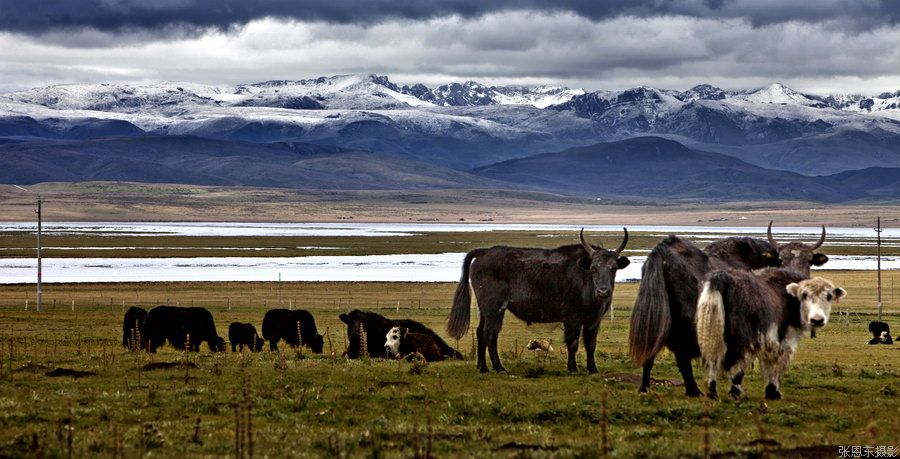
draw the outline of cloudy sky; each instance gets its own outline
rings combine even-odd
[[[186,81],[217,84],[300,78],[359,72],[388,74],[395,82],[437,84],[467,79],[493,84],[557,83],[589,89],[620,89],[641,85],[681,89],[705,82],[728,88],[753,88],[777,81],[812,93],[894,91],[900,89],[900,0],[663,0],[629,1],[557,0],[448,0],[444,1],[342,0],[44,0],[40,1],[0,0],[0,92],[57,83]]]

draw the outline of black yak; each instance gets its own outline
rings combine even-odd
[[[143,327],[148,313],[145,309],[138,307],[130,307],[124,316],[123,325],[123,332],[122,345],[129,349],[135,349],[142,340],[140,338],[143,332]]]
[[[407,356],[411,354],[420,354],[428,362],[440,361],[445,359],[433,337],[427,334],[410,332],[408,328],[395,326],[387,332],[384,348],[388,357],[393,358],[398,358]]]
[[[727,238],[713,243],[701,250],[686,240],[673,236],[663,239],[649,254],[643,268],[643,273],[632,313],[629,335],[629,352],[634,362],[643,367],[642,382],[639,391],[646,392],[650,384],[650,377],[655,358],[665,345],[672,351],[684,382],[686,395],[697,396],[702,394],[694,379],[691,360],[700,357],[695,328],[695,311],[703,279],[709,272],[719,269],[735,269],[748,270],[784,266],[808,276],[812,265],[819,266],[828,261],[827,255],[815,252],[825,241],[825,229],[823,225],[821,236],[815,244],[810,245],[799,242],[780,244],[775,241],[771,233],[772,221],[767,228],[767,241],[746,237]]]
[[[269,342],[271,351],[276,351],[278,342],[282,339],[294,348],[302,345],[308,347],[315,353],[323,353],[324,338],[317,330],[314,318],[308,311],[302,310],[272,309],[266,312],[263,320],[262,331],[264,339]]]
[[[144,342],[143,347],[153,354],[157,349],[167,341],[177,349],[198,352],[201,343],[205,341],[212,352],[225,352],[225,341],[217,334],[212,315],[207,309],[199,307],[187,307],[159,306],[150,310],[145,321],[142,337]]]
[[[339,319],[347,325],[347,337],[348,341],[347,356],[352,359],[360,358],[361,346],[363,339],[361,332],[365,331],[365,351],[369,357],[376,358],[386,357],[383,338],[390,329],[397,326],[407,328],[410,332],[424,334],[431,336],[439,348],[441,355],[447,358],[462,359],[462,355],[450,346],[435,332],[420,322],[407,319],[390,319],[373,312],[354,310],[346,314],[340,314]]]
[[[876,344],[893,344],[893,340],[891,336],[889,326],[886,322],[878,321],[873,321],[869,323],[868,329],[873,336],[874,337],[867,343],[871,345]]]
[[[708,397],[717,398],[716,382],[719,372],[724,371],[732,377],[731,395],[737,398],[742,395],[741,382],[737,375],[743,376],[743,370],[758,358],[767,399],[781,399],[780,381],[786,371],[802,335],[827,325],[833,301],[837,302],[847,294],[842,288],[836,287],[828,280],[818,277],[810,279],[798,272],[781,268],[770,268],[754,272],[730,270],[716,271],[710,274],[702,289],[697,308],[696,320],[697,338],[702,358],[708,369]]]
[[[258,335],[255,327],[249,323],[232,322],[229,326],[228,334],[232,352],[243,351],[245,345],[251,352],[258,352],[262,351],[264,340]]]
[[[620,255],[628,241],[627,228],[621,243],[614,251],[587,244],[581,230],[580,243],[551,249],[523,248],[500,246],[470,251],[463,260],[462,275],[455,294],[447,329],[451,337],[459,339],[468,331],[470,318],[470,282],[475,295],[480,314],[477,330],[477,366],[480,372],[488,372],[484,351],[489,350],[493,369],[498,372],[506,372],[499,359],[498,340],[505,312],[509,310],[512,314],[528,323],[563,323],[565,340],[568,352],[567,368],[571,372],[577,371],[575,356],[578,347],[579,337],[583,336],[589,374],[597,372],[595,357],[596,340],[603,315],[609,310],[615,285],[616,271],[629,265],[629,259]]]

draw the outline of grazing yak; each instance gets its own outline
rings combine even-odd
[[[307,346],[313,353],[323,353],[324,338],[317,330],[314,318],[308,311],[301,310],[273,309],[266,312],[262,326],[262,333],[265,340],[269,342],[270,350],[275,352],[278,348],[277,343],[283,338],[293,349],[301,345]]]
[[[354,310],[346,314],[340,314],[339,319],[347,325],[347,337],[348,341],[347,356],[352,359],[359,358],[361,353],[361,345],[363,338],[360,332],[365,330],[365,352],[372,358],[382,358],[386,356],[384,345],[380,338],[384,336],[394,327],[403,327],[414,333],[429,335],[438,347],[442,356],[446,358],[462,359],[462,355],[450,346],[434,331],[417,321],[405,319],[389,319],[373,312]]]
[[[440,361],[445,359],[433,337],[427,334],[410,332],[408,328],[395,326],[390,329],[386,336],[386,340],[384,347],[387,356],[391,358],[398,358],[418,353],[423,356],[426,362]]]
[[[871,345],[878,344],[893,344],[893,340],[891,336],[889,326],[886,322],[878,321],[871,321],[868,328],[873,335],[873,338],[867,343]]]
[[[145,321],[142,336],[142,347],[153,353],[167,341],[176,349],[198,352],[200,344],[205,341],[212,352],[225,352],[225,341],[217,334],[212,315],[207,309],[199,307],[187,307],[159,306],[150,310]]]
[[[845,291],[819,276],[811,279],[801,273],[783,268],[770,268],[754,272],[730,270],[715,271],[708,276],[699,298],[696,317],[697,338],[702,358],[708,369],[708,397],[717,398],[716,382],[719,371],[724,371],[732,377],[731,395],[736,398],[742,395],[740,376],[745,368],[758,358],[767,400],[781,399],[780,381],[787,369],[799,340],[805,332],[810,332],[827,324],[832,304],[846,295]]]
[[[122,345],[129,349],[133,349],[137,347],[140,340],[140,337],[143,332],[143,327],[148,313],[145,309],[138,307],[130,307],[124,316],[123,325],[123,334]]]
[[[615,285],[616,271],[629,265],[629,259],[620,255],[628,241],[628,232],[625,228],[624,238],[618,248],[610,250],[588,244],[581,230],[580,243],[551,249],[521,248],[502,246],[474,250],[468,253],[463,262],[462,275],[455,294],[447,329],[449,335],[459,340],[469,328],[470,316],[470,280],[481,316],[477,328],[477,366],[480,372],[488,372],[485,355],[488,348],[494,371],[505,372],[498,354],[498,338],[506,310],[527,323],[563,323],[565,340],[568,352],[567,368],[571,372],[577,372],[575,357],[578,346],[579,336],[583,336],[589,374],[597,372],[595,357],[596,340],[602,317],[609,310]]]
[[[255,327],[249,323],[244,323],[234,322],[229,325],[228,333],[229,341],[231,344],[232,352],[237,352],[239,348],[242,352],[245,346],[252,352],[258,352],[262,351],[264,340],[258,335]]]
[[[724,269],[748,270],[784,266],[808,276],[812,265],[820,266],[829,260],[826,255],[815,252],[825,241],[824,225],[819,240],[811,245],[798,242],[779,244],[772,237],[772,221],[767,228],[767,241],[748,237],[731,237],[712,243],[702,251],[686,240],[673,236],[663,239],[649,254],[643,267],[642,277],[633,309],[629,334],[629,352],[634,362],[644,368],[639,392],[646,392],[650,384],[650,377],[655,358],[665,345],[672,351],[684,382],[686,396],[702,396],[693,375],[691,360],[700,357],[695,328],[695,310],[703,280],[710,271]]]

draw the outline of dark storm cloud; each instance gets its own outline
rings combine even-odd
[[[225,30],[267,17],[292,20],[364,25],[399,19],[420,20],[456,15],[466,18],[477,18],[488,14],[514,10],[557,13],[572,13],[591,20],[600,20],[624,16],[653,17],[673,15],[700,18],[745,19],[755,26],[794,21],[805,22],[832,21],[850,28],[861,25],[895,25],[900,19],[900,0],[822,0],[804,1],[778,0],[605,0],[601,1],[583,0],[335,0],[255,0],[48,0],[42,1],[0,0],[0,30],[39,36],[63,29],[86,28],[109,32],[151,30],[164,34],[174,33],[175,29],[199,30],[211,28]]]

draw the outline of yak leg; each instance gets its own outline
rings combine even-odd
[[[485,373],[489,371],[486,362],[486,355],[487,340],[484,329],[484,317],[479,322],[476,330],[477,338],[477,367],[480,372]]]
[[[742,366],[735,371],[732,372],[731,380],[732,384],[729,394],[735,399],[739,399],[743,396],[742,381],[744,377],[744,371]]]
[[[570,373],[577,373],[576,356],[578,347],[579,335],[581,330],[577,323],[570,323],[566,322],[564,325],[564,336],[568,353],[567,368]]]
[[[588,373],[592,374],[597,373],[597,369],[595,359],[596,342],[600,326],[600,322],[599,319],[596,323],[583,325],[583,335],[584,345],[586,353],[586,366]]]
[[[653,357],[644,362],[643,369],[641,385],[639,389],[639,393],[647,393],[650,385],[650,377],[651,373],[654,363],[655,357]]]
[[[688,397],[698,397],[703,395],[696,383],[693,374],[691,362],[691,357],[685,353],[676,353],[676,362],[685,384],[685,392]]]
[[[768,383],[765,387],[765,398],[769,400],[777,400],[781,398],[780,385],[779,377],[775,374],[777,373],[776,369],[777,363],[769,360],[766,358],[759,358],[760,367],[760,371],[763,381]]]
[[[507,371],[503,366],[500,360],[498,351],[498,347],[499,327],[498,329],[492,332],[489,344],[489,351],[494,371],[501,373],[506,373]]]

